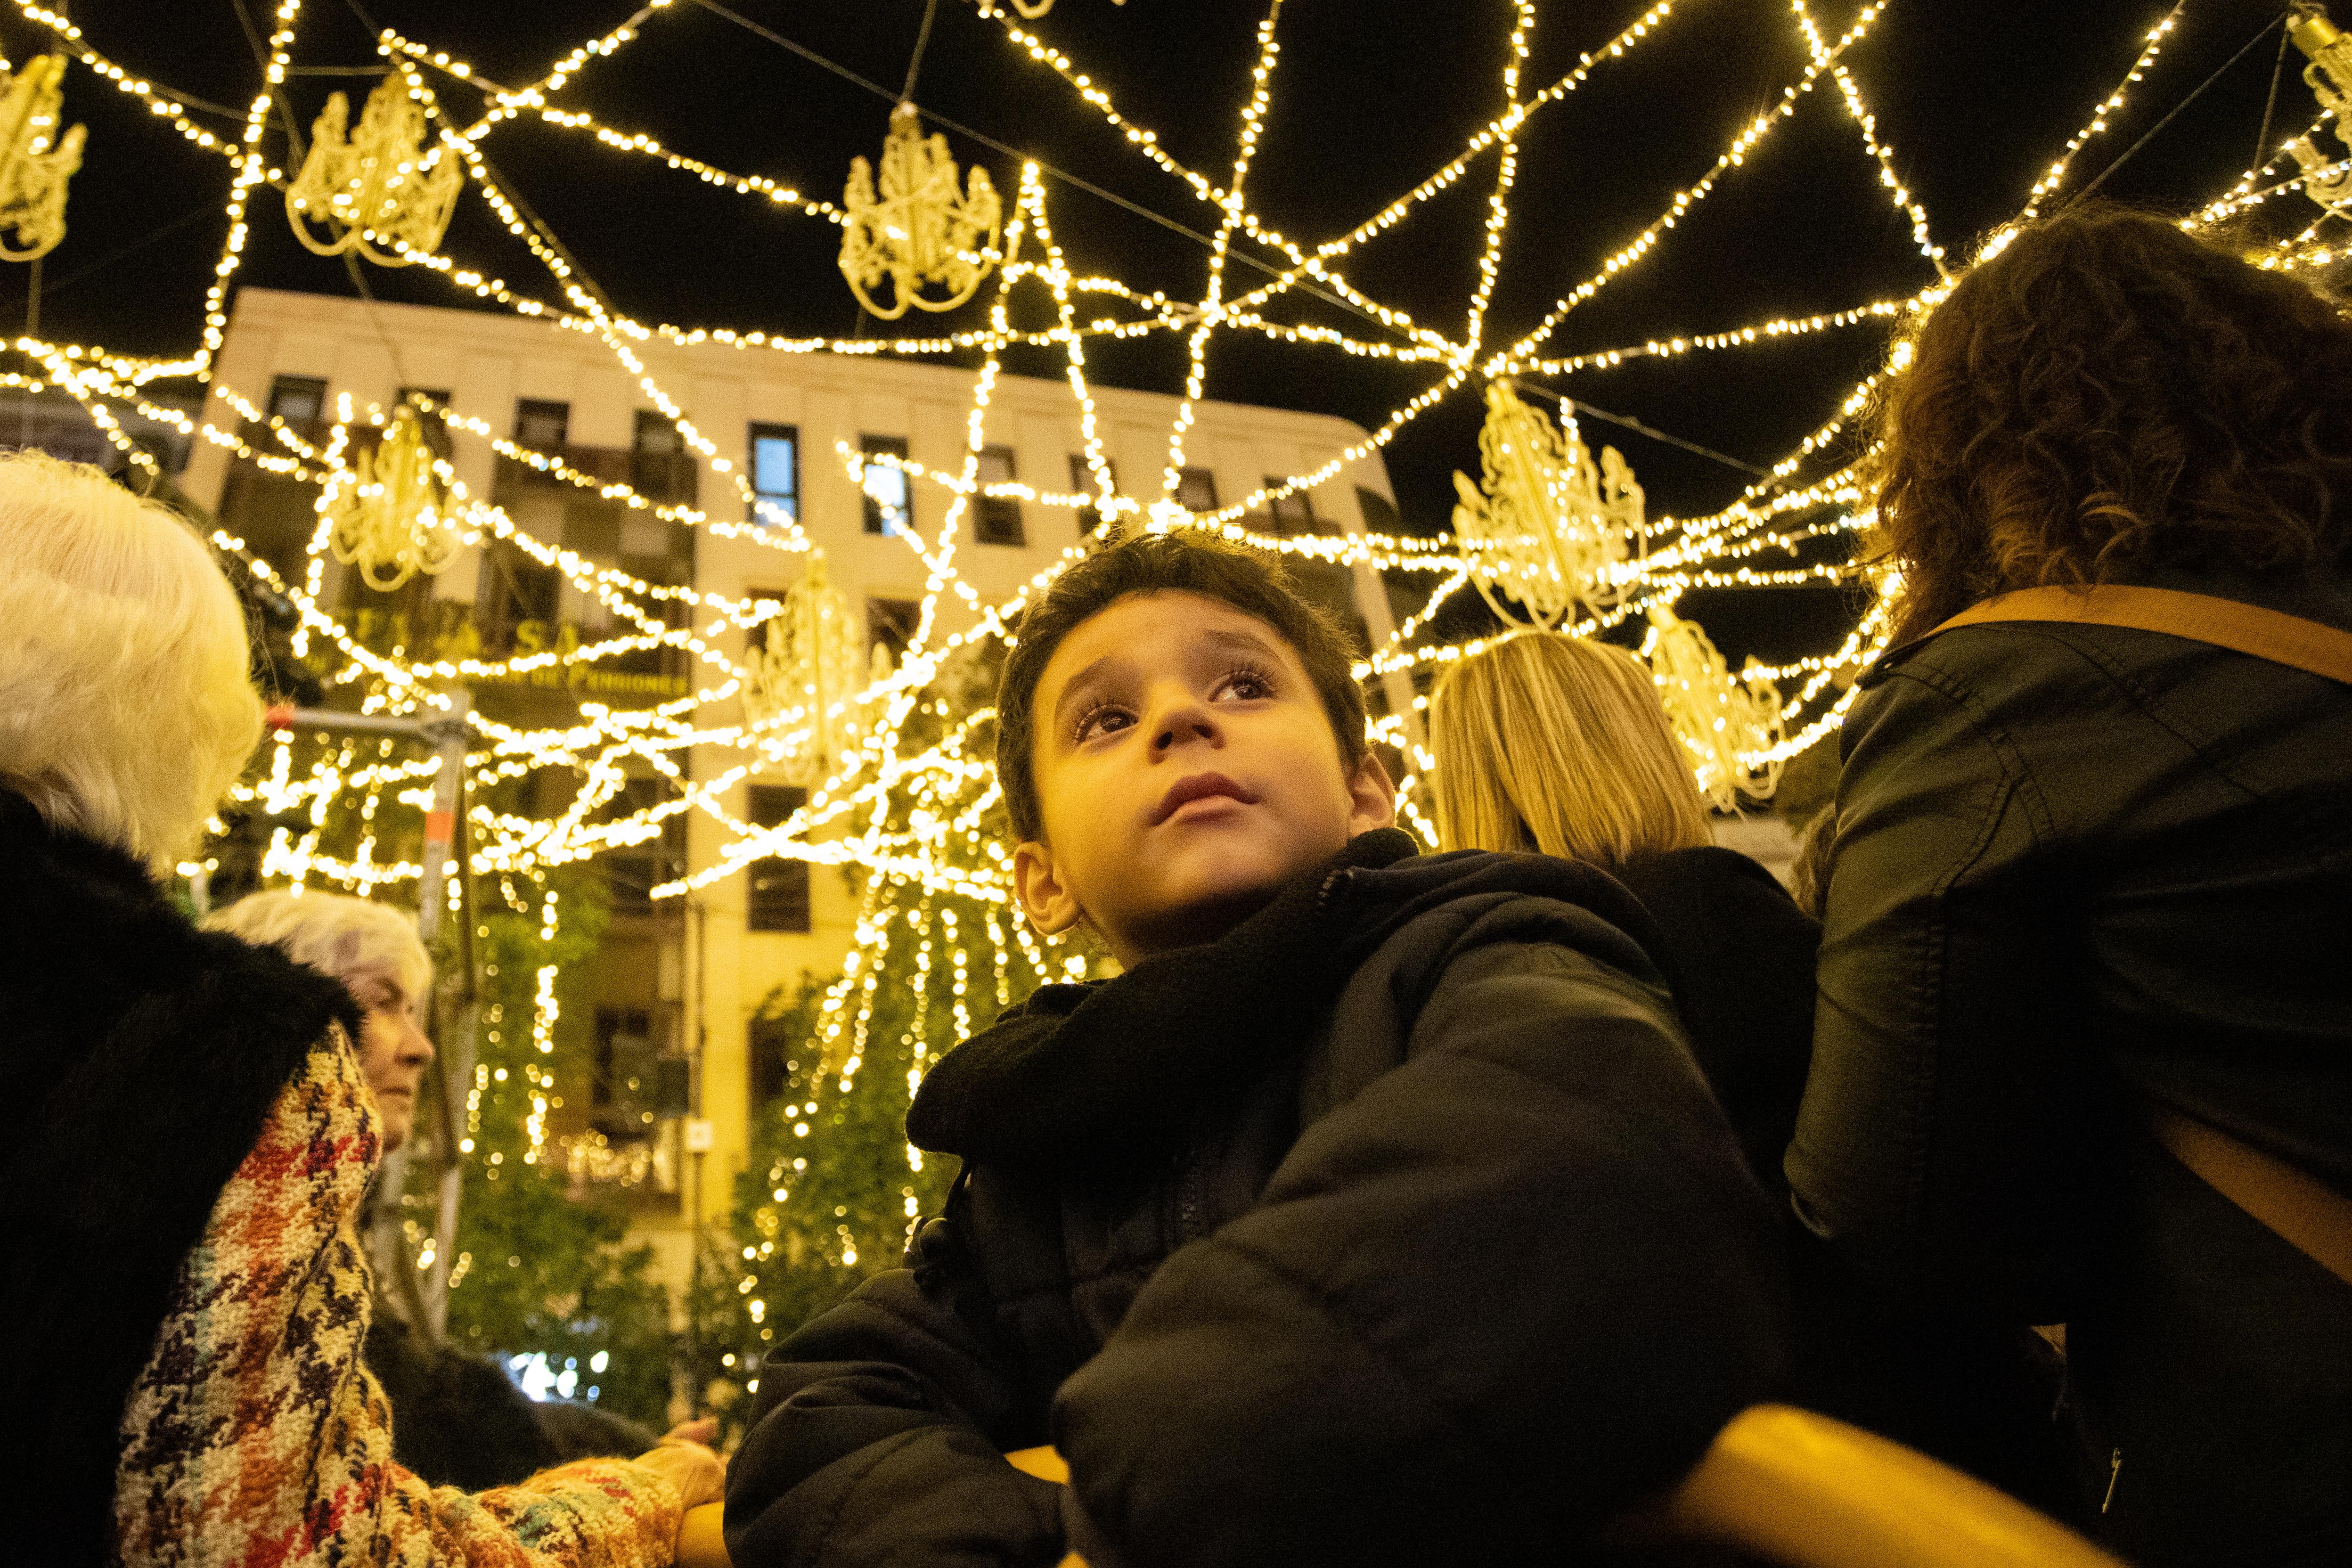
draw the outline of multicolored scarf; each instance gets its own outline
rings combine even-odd
[[[376,1111],[348,1036],[337,1024],[274,1103],[259,1138],[214,1205],[203,1237],[183,1263],[155,1346],[124,1407],[115,1497],[116,1560],[125,1564],[389,1565],[495,1564],[499,1568],[648,1568],[671,1562],[681,1510],[677,1489],[653,1470],[622,1460],[588,1460],[544,1472],[518,1486],[475,1494],[428,1486],[392,1460],[392,1412],[361,1358],[373,1294],[357,1219],[381,1151]]]

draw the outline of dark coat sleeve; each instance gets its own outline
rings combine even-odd
[[[949,1216],[926,1224],[909,1252],[912,1267],[879,1275],[784,1340],[761,1366],[755,1422],[729,1468],[724,1532],[731,1559],[751,1568],[854,1568],[887,1563],[968,1568],[1055,1563],[1063,1552],[1056,1487],[1014,1470],[1002,1452],[1040,1442],[1001,1350],[991,1342],[972,1298],[981,1287],[956,1229],[952,1203]]]
[[[1302,1134],[1254,1210],[1169,1258],[1100,1354],[1062,1386],[1053,1430],[1073,1470],[1072,1541],[1097,1568],[1214,1568],[1226,1564],[1399,1564],[1549,1560],[1561,1543],[1681,1473],[1732,1413],[1768,1392],[1778,1371],[1781,1282],[1775,1219],[1695,1067],[1665,993],[1581,952],[1600,922],[1561,904],[1523,898],[1484,916],[1452,944],[1411,1025],[1402,1062],[1356,1089]]]
[[[2000,1316],[2020,1323],[2063,1321],[2071,1308],[2090,1178],[2084,1165],[2102,1142],[2082,1034],[2090,1023],[2065,981],[2064,965],[2081,963],[2078,944],[2065,938],[2067,881],[2052,850],[2058,833],[2038,784],[2001,721],[1931,661],[1914,659],[1869,693],[1848,721],[1833,872],[1821,952],[1812,1067],[1786,1168],[1801,1216],[1851,1267],[1899,1307]]]

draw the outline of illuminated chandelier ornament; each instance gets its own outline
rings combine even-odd
[[[314,124],[312,144],[299,174],[287,189],[288,220],[299,242],[318,255],[331,256],[354,250],[379,266],[405,266],[412,258],[402,251],[434,252],[447,227],[464,174],[459,162],[439,146],[425,149],[431,132],[425,109],[400,77],[387,77],[368,97],[355,134],[347,135],[349,110],[346,95],[337,91]],[[322,226],[331,237],[321,240],[313,233],[312,225]]]
[[[13,77],[0,68],[0,229],[15,229],[17,244],[13,247],[0,240],[0,260],[32,261],[53,250],[66,235],[65,210],[68,183],[81,163],[85,128],[77,124],[59,138],[55,135],[61,118],[61,84],[67,63],[63,54],[37,56]]]
[[[2301,0],[2286,30],[2295,45],[2310,60],[2303,75],[2323,108],[2335,117],[2337,139],[2352,147],[2352,135],[2347,135],[2347,114],[2352,114],[2352,40],[2334,25],[2322,5]],[[2336,213],[2352,201],[2352,168],[2338,167],[2340,161],[2324,154],[2305,133],[2287,142],[2286,148],[2303,172],[2305,195],[2325,208]]]
[[[1646,548],[1645,498],[1630,468],[1613,447],[1604,447],[1597,464],[1570,419],[1565,430],[1554,427],[1542,411],[1523,402],[1507,381],[1497,380],[1487,388],[1487,415],[1480,437],[1482,484],[1457,471],[1454,526],[1481,595],[1505,623],[1550,628],[1580,607],[1606,608],[1622,596],[1617,569]]]
[[[330,523],[329,546],[337,561],[357,566],[369,587],[388,593],[401,586],[418,572],[437,575],[453,559],[459,543],[454,523],[447,514],[446,472],[415,411],[404,404],[373,452],[360,452],[351,464],[350,479],[332,481],[320,504]]]
[[[1752,655],[1740,677],[1731,675],[1726,660],[1697,624],[1679,617],[1664,603],[1648,609],[1650,628],[1640,651],[1647,660],[1672,727],[1692,760],[1699,786],[1717,810],[1731,809],[1737,792],[1767,800],[1776,789],[1784,763],[1778,758],[1759,762],[1784,740],[1783,700],[1775,684],[1760,672]]]
[[[870,682],[888,676],[888,653],[877,643],[872,662],[859,653],[857,626],[847,597],[829,584],[823,549],[812,549],[802,582],[785,593],[779,609],[763,626],[763,645],[750,651],[745,659],[742,699],[747,719],[763,728],[797,716],[800,722],[787,732],[766,736],[764,747],[776,772],[790,782],[814,787],[865,740],[867,728],[863,710],[854,700]]]
[[[1003,205],[983,167],[971,169],[967,188],[961,185],[943,134],[922,135],[918,111],[910,101],[901,101],[893,111],[877,177],[863,156],[854,158],[843,201],[848,214],[838,265],[864,309],[881,320],[897,320],[911,307],[932,312],[950,310],[971,299],[995,263]],[[891,284],[888,309],[877,302],[876,293],[886,279]],[[946,289],[945,298],[926,297],[927,287]]]

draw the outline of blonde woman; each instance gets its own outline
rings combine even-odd
[[[428,1488],[394,1461],[386,1404],[359,1360],[372,1297],[356,1218],[386,1132],[358,1049],[363,1017],[341,985],[273,950],[189,928],[163,887],[261,736],[241,607],[202,540],[178,517],[85,468],[26,452],[0,458],[0,1468],[11,1485],[10,1559],[47,1564],[348,1561],[548,1567],[667,1563],[685,1506],[717,1497],[721,1470],[707,1450],[676,1444],[637,1461],[594,1461],[478,1496]]]
[[[1689,762],[1670,727],[1646,668],[1630,653],[1604,644],[1543,631],[1516,633],[1458,662],[1437,687],[1430,710],[1434,816],[1442,849],[1517,850],[1585,861],[1608,871],[1631,889],[1660,925],[1672,984],[1700,1065],[1727,1113],[1758,1179],[1777,1194],[1787,1190],[1780,1171],[1803,1089],[1812,1022],[1812,971],[1820,930],[1758,862],[1711,844],[1708,816]]]

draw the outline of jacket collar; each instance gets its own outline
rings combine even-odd
[[[1358,836],[1336,857],[1293,879],[1272,903],[1217,942],[1159,955],[1111,981],[1046,985],[942,1058],[921,1085],[908,1117],[908,1137],[916,1146],[975,1161],[1050,1165],[1136,1162],[1181,1146],[1204,1113],[1309,1040],[1313,1026],[1359,965],[1390,935],[1427,910],[1461,897],[1506,892],[1553,897],[1588,908],[1628,933],[1627,963],[1655,974],[1643,954],[1660,951],[1654,925],[1626,889],[1591,866],[1538,856],[1465,852],[1418,857],[1412,836],[1391,827]]]

